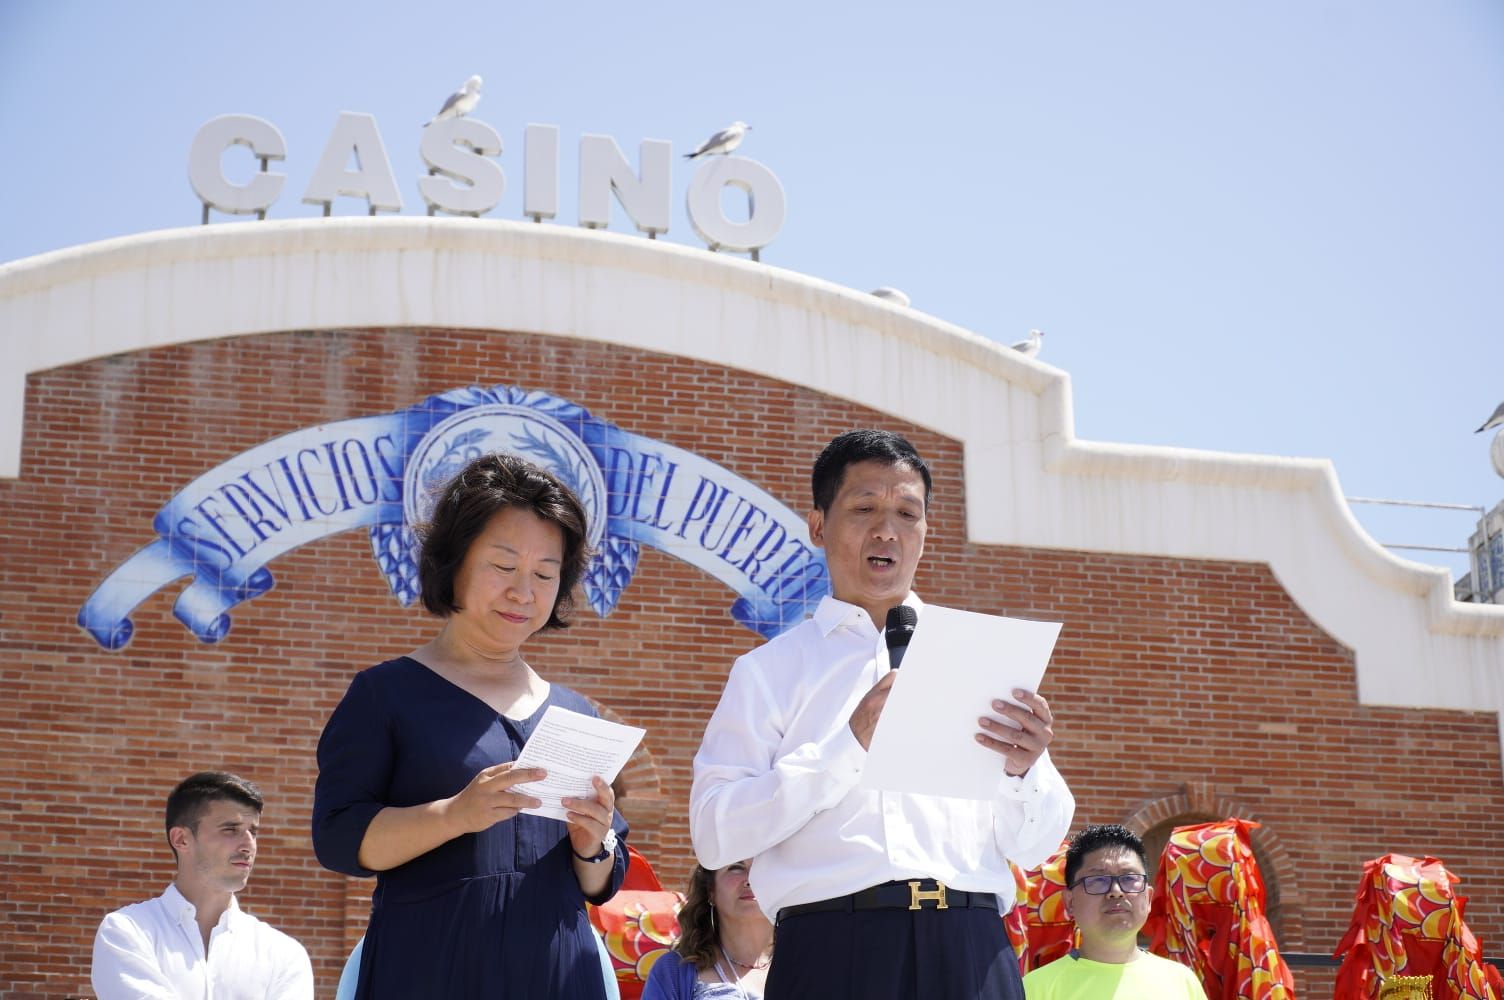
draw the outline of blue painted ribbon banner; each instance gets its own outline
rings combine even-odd
[[[691,452],[623,431],[572,402],[541,392],[502,386],[445,391],[403,411],[304,428],[254,447],[198,477],[163,506],[152,521],[158,538],[129,557],[104,580],[81,608],[77,621],[104,649],[122,649],[132,636],[131,612],[152,594],[181,578],[192,578],[174,603],[173,615],[204,643],[218,642],[230,631],[230,610],[275,586],[268,563],[298,546],[347,529],[367,528],[376,560],[398,602],[407,607],[418,597],[415,526],[427,518],[436,492],[471,459],[496,450],[519,454],[551,470],[576,491],[586,509],[594,556],[581,585],[595,613],[608,617],[635,572],[641,544],[651,545],[702,570],[738,594],[730,609],[735,621],[768,638],[801,622],[830,588],[823,552],[810,546],[805,519],[741,477]]]

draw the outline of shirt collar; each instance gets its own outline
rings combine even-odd
[[[232,930],[239,926],[244,919],[244,915],[239,906],[237,896],[233,893],[230,898],[228,907],[222,916],[220,923],[228,930]]]
[[[864,610],[857,606],[826,595],[821,601],[812,618],[820,629],[822,637],[827,637],[838,628],[851,625],[855,621],[868,619]],[[911,590],[902,603],[915,609],[917,613],[922,614],[924,605],[918,596]],[[881,625],[875,622],[871,624],[875,631],[880,631]]]
[[[178,923],[189,923],[196,919],[196,906],[183,895],[174,883],[171,883],[160,897],[164,906],[174,921]],[[232,893],[227,909],[218,922],[228,930],[234,928],[242,918],[242,912],[239,907],[237,897]]]
[[[183,923],[193,920],[196,915],[196,907],[183,896],[174,882],[168,886],[161,896],[162,903],[174,921],[178,923]]]

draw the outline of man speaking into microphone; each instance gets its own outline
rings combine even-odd
[[[1011,907],[1016,889],[1008,860],[1030,868],[1056,851],[1071,822],[1075,802],[1047,752],[1053,733],[1050,706],[1033,691],[1000,692],[992,703],[978,706],[977,741],[998,754],[997,793],[988,802],[858,789],[868,748],[915,620],[895,610],[890,641],[878,632],[897,606],[912,610],[923,628],[923,604],[910,588],[923,551],[932,483],[929,468],[908,440],[891,432],[858,429],[836,437],[814,462],[810,541],[825,551],[832,590],[810,619],[736,660],[695,759],[690,808],[691,835],[700,863],[709,870],[751,858],[751,887],[765,913],[779,925],[765,1000],[1024,998],[1017,963],[998,912]],[[913,734],[914,754],[924,754],[924,734]]]

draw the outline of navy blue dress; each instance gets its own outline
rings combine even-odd
[[[376,874],[358,864],[358,849],[371,820],[383,807],[417,805],[458,794],[481,769],[514,759],[550,704],[595,716],[585,698],[557,684],[531,718],[519,721],[498,715],[488,704],[408,656],[359,672],[328,721],[318,745],[312,833],[316,856],[329,869],[354,876],[378,875],[359,975],[358,998],[555,998],[601,1000],[605,995],[597,944],[585,912],[564,822],[521,814],[479,833],[462,835],[394,869]],[[620,839],[608,887],[593,903],[609,900],[621,885],[626,869],[625,824],[618,813],[612,821]]]

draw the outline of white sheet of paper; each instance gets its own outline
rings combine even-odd
[[[975,742],[981,716],[1000,718],[990,705],[998,697],[1014,703],[1013,689],[1038,690],[1062,624],[1024,620],[975,613],[934,605],[925,605],[872,738],[859,786],[865,789],[927,794],[978,800],[994,799],[1003,773],[1003,757]]]
[[[645,730],[589,716],[556,706],[550,706],[519,754],[516,763],[520,767],[540,767],[548,771],[545,779],[515,786],[516,791],[536,797],[542,801],[542,807],[522,809],[523,813],[565,820],[568,814],[559,801],[564,797],[590,798],[596,795],[590,779],[599,774],[608,784],[615,779],[645,735]]]

